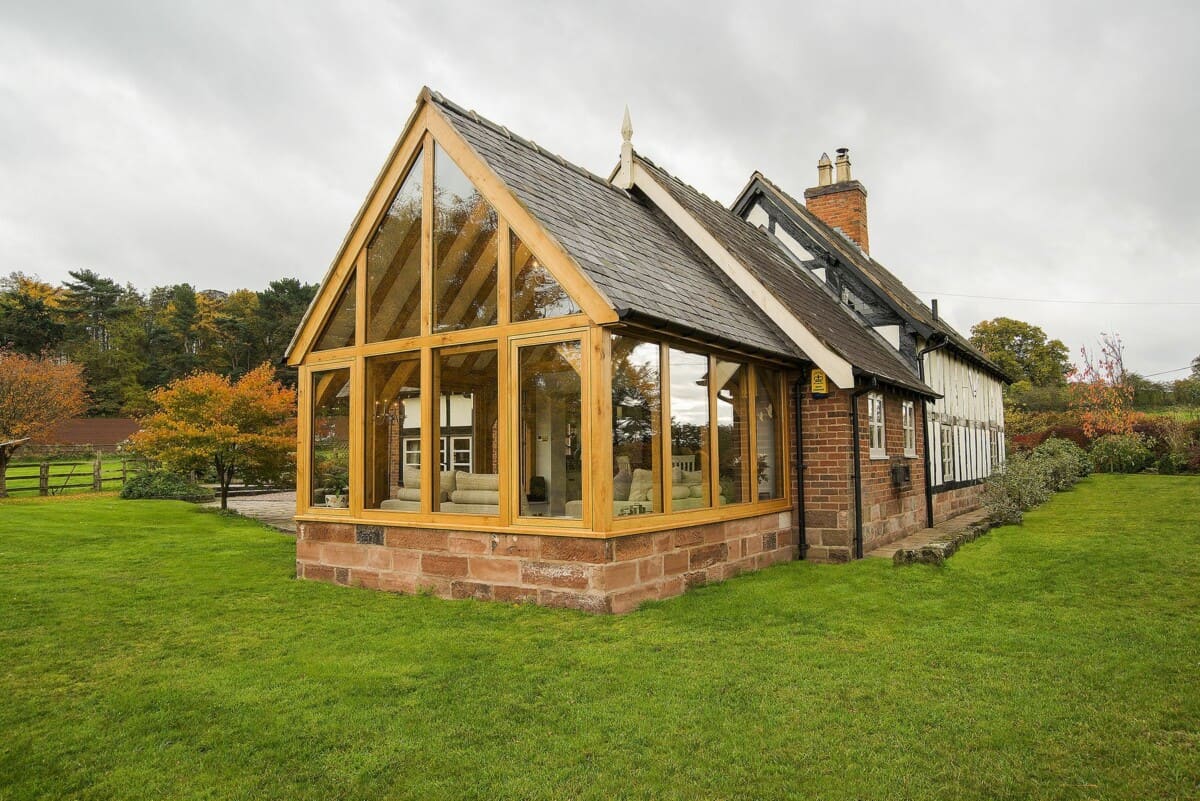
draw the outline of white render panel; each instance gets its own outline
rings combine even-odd
[[[931,464],[931,472],[934,486],[955,482],[982,480],[992,473],[993,455],[998,465],[1005,462],[1003,402],[1003,384],[991,375],[944,348],[925,355],[925,372],[928,384],[943,397],[929,403],[927,420],[931,445],[931,456],[940,455],[940,425],[950,426],[955,452],[956,476],[943,476],[940,463]],[[994,455],[991,440],[991,431],[998,432]]]
[[[901,329],[899,325],[885,325],[883,326],[874,326],[874,330],[892,345],[895,350],[899,351],[901,344]]]

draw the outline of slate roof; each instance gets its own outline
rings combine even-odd
[[[641,156],[637,156],[639,163],[715,238],[766,287],[824,344],[842,356],[860,372],[875,376],[891,384],[931,396],[936,394],[918,378],[913,370],[887,342],[866,325],[864,321],[840,303],[828,287],[803,267],[797,264],[764,232]]]
[[[639,193],[618,189],[601,178],[553,154],[433,92],[430,97],[458,133],[490,167],[538,222],[566,251],[619,313],[632,319],[675,325],[728,342],[794,358],[805,356],[720,270]]]
[[[932,310],[884,266],[864,253],[840,233],[810,212],[804,203],[798,201],[761,173],[755,172],[733,207],[738,208],[757,191],[771,194],[784,211],[790,213],[791,219],[810,239],[799,243],[807,249],[827,252],[848,266],[880,291],[885,302],[890,301],[898,314],[909,319],[927,340],[932,332],[939,332],[948,338],[952,350],[1006,381],[1012,380],[1000,367],[989,359],[942,318],[934,319]]]

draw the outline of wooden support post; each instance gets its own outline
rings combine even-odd
[[[99,458],[95,458],[93,465],[93,490],[97,492],[102,491],[102,460]]]
[[[46,496],[49,494],[49,462],[42,462],[39,466],[39,495]]]

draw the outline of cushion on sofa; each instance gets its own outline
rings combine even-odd
[[[613,496],[615,501],[625,501],[629,499],[632,483],[632,473],[627,469],[615,474],[613,481]]]
[[[703,481],[703,471],[682,471],[682,483],[688,485],[700,485]]]
[[[439,500],[445,501],[456,488],[456,471],[443,471],[440,480],[441,496]],[[403,473],[404,481],[404,488],[412,490],[419,490],[421,472],[418,466],[409,465],[404,467]],[[414,499],[420,499],[418,494]]]
[[[476,491],[490,491],[499,492],[499,474],[471,473],[455,471],[455,486],[449,489],[452,494],[455,490]]]
[[[451,496],[451,501],[456,504],[473,505],[499,505],[499,491],[457,489]]]
[[[673,501],[689,497],[690,493],[688,486],[676,484],[672,486],[672,490],[671,492]]]
[[[650,501],[654,488],[653,471],[644,469],[635,469],[632,475],[632,479],[628,499],[630,501]]]
[[[421,496],[419,487],[403,486],[405,487],[394,487],[392,493],[393,499],[409,501],[420,501]]]

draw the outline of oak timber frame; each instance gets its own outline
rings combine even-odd
[[[299,369],[297,477],[297,520],[417,527],[421,528],[606,538],[782,512],[792,509],[787,364],[628,325],[565,250],[541,226],[447,120],[423,90],[413,114],[358,215],[290,347],[286,361]],[[745,455],[757,463],[757,427],[754,423],[759,363],[778,372],[777,396],[785,408],[777,410],[775,469],[780,498],[759,501],[753,467],[744,463],[749,501],[720,505],[717,382],[709,380],[708,507],[672,512],[670,472],[672,445],[669,400],[669,346],[696,348],[699,343],[708,358],[708,376],[716,376],[717,358],[747,364]],[[575,340],[581,347],[582,475],[583,501],[581,519],[520,516],[520,486],[519,409],[516,401],[520,347]],[[485,515],[434,511],[433,488],[439,479],[434,361],[442,348],[489,344],[496,348],[498,388],[498,449],[501,480],[498,515]],[[441,332],[434,331],[433,202],[435,141],[497,213],[497,325]],[[420,354],[422,459],[420,464],[422,492],[420,512],[364,508],[367,424],[366,359],[399,353]],[[612,372],[611,334],[631,336],[659,345],[661,399],[657,456],[663,512],[614,519],[611,386]],[[368,283],[366,272],[366,247],[414,162],[423,154],[420,272],[420,336],[367,343]],[[349,506],[343,509],[312,505],[312,377],[334,369],[348,369],[350,380],[349,439]],[[524,243],[582,311],[566,316],[516,322],[510,320],[511,259],[510,232]],[[351,278],[356,291],[354,345],[313,352],[312,348]]]

